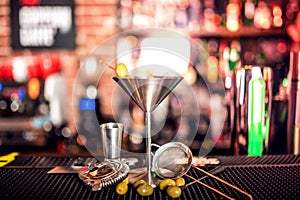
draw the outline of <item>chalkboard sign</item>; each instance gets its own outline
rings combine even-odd
[[[51,49],[75,49],[75,43],[74,0],[10,0],[11,16],[11,44],[13,49],[44,49],[42,48]]]

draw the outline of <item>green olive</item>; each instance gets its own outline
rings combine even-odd
[[[153,187],[151,185],[147,184],[144,184],[140,185],[137,189],[137,193],[142,196],[150,196],[154,191]]]
[[[126,192],[128,191],[128,184],[125,182],[120,182],[116,187],[116,191],[119,195],[123,195],[127,193]]]
[[[175,179],[175,185],[181,187],[185,185],[185,179],[183,177],[179,177]]]
[[[129,180],[127,176],[122,182],[126,182],[124,183],[129,184]]]
[[[135,188],[139,188],[137,187],[144,184],[146,184],[146,181],[142,179],[137,181],[133,184],[134,189]]]
[[[169,197],[174,198],[179,198],[181,195],[182,191],[180,187],[176,186],[168,186],[167,190],[166,191]]]
[[[115,68],[117,76],[121,77],[125,77],[127,75],[128,71],[126,65],[124,63],[120,63],[116,66],[116,70]]]
[[[159,184],[160,188],[160,190],[164,190],[167,186],[171,186],[169,185],[175,186],[175,181],[171,179],[166,179],[162,180]]]

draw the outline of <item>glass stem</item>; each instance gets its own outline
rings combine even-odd
[[[148,184],[151,185],[152,185],[152,178],[151,169],[152,165],[151,158],[151,112],[147,111],[145,113],[145,117],[146,135],[146,160],[147,168]]]

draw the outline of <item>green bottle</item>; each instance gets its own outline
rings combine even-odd
[[[261,156],[263,151],[263,138],[264,127],[265,99],[265,83],[263,79],[262,80],[262,75],[260,67],[252,67],[252,77],[249,83],[248,106],[248,156]]]

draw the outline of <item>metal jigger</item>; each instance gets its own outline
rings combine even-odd
[[[123,137],[124,129],[124,125],[120,123],[115,123],[111,122],[109,123],[101,124],[100,127],[100,133],[102,138],[103,146],[102,144],[103,150],[103,154],[105,161],[116,160],[120,160],[121,156],[122,141]]]

